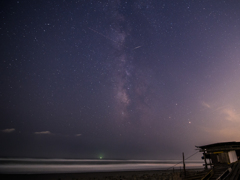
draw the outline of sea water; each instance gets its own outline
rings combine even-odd
[[[5,174],[34,174],[38,173],[42,174],[47,173],[72,173],[95,172],[100,172],[123,171],[132,171],[153,170],[160,170],[177,169],[181,169],[183,165],[180,160],[106,160],[100,159],[96,160],[84,159],[18,159],[0,158],[0,173]],[[194,168],[203,168],[203,161],[193,160],[187,160],[185,163],[187,168],[193,169]]]

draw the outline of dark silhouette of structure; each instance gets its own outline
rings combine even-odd
[[[195,180],[199,179],[204,180],[240,180],[240,163],[239,159],[240,155],[240,142],[220,142],[222,143],[217,143],[206,145],[200,146],[196,146],[200,152],[203,152],[203,155],[205,170],[201,172],[197,173],[193,175],[187,176],[183,179],[188,180]]]

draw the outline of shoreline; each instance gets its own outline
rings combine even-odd
[[[183,170],[177,169],[174,170],[172,169],[168,170],[162,170],[130,171],[125,171],[103,172],[97,172],[75,173],[60,173],[38,174],[0,174],[0,178],[3,179],[11,179],[38,180],[89,180],[126,180],[151,179],[163,179],[181,180],[183,175]],[[204,170],[199,168],[197,169],[186,169],[187,172],[198,172]]]

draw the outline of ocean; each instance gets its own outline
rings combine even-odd
[[[94,172],[129,171],[156,170],[179,169],[183,167],[181,160],[114,160],[94,159],[96,160],[88,159],[30,159],[0,158],[0,174],[35,174],[58,173],[73,173]],[[203,168],[203,160],[186,160],[185,163],[187,169]]]

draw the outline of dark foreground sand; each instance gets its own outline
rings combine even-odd
[[[50,174],[7,174],[9,175],[4,174],[0,174],[0,179],[11,179],[22,180],[20,179],[27,180],[182,180],[183,174],[183,172],[170,170],[158,170],[154,171],[137,171],[117,172],[113,172],[83,173],[72,173]],[[190,171],[198,171],[196,170],[187,170]]]

